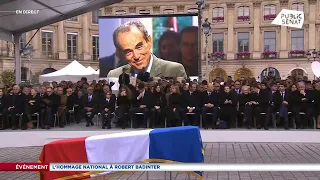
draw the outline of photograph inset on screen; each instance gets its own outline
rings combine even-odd
[[[100,77],[107,77],[118,78],[120,74],[124,71],[136,77],[141,71],[149,73],[150,77],[176,77],[197,76],[198,68],[198,38],[197,15],[175,15],[162,17],[157,16],[149,17],[101,17],[99,20],[99,29],[100,39],[99,37],[100,55],[99,65],[100,71]]]

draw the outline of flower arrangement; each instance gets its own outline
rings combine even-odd
[[[264,20],[274,20],[276,18],[276,14],[271,14],[267,15],[264,15]]]
[[[224,21],[224,17],[213,17],[212,20],[216,22],[223,22]]]
[[[218,57],[218,56],[221,57],[225,55],[225,53],[223,52],[215,52],[211,54],[211,56]]]
[[[275,55],[276,53],[276,51],[265,51],[264,50],[263,55]]]
[[[294,50],[290,51],[290,54],[305,54],[305,51],[303,50]]]
[[[237,56],[247,56],[251,54],[248,52],[239,52],[238,51]]]
[[[250,20],[250,16],[238,16],[238,21],[249,21]]]
[[[271,59],[272,58],[276,58],[276,56],[277,52],[275,51],[265,51],[261,54],[263,54],[263,58]]]
[[[237,58],[240,59],[242,59],[249,58],[250,54],[249,52],[238,52],[237,54]]]

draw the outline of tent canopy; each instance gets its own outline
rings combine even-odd
[[[17,35],[36,29],[67,19],[101,8],[112,4],[121,2],[123,0],[0,0],[0,39],[8,41],[13,42],[13,35],[17,34]],[[15,10],[39,10],[38,14],[17,14]]]
[[[65,75],[88,75],[92,74],[82,65],[77,61],[75,60],[69,64],[65,67],[57,71],[48,74],[40,75],[43,77],[49,77]]]
[[[92,80],[96,79],[96,75],[91,72],[77,61],[75,60],[65,67],[59,70],[48,74],[40,75],[39,79],[41,83],[42,82],[63,81],[71,81],[75,82],[80,80],[82,77],[86,77],[88,80]]]
[[[92,73],[93,74],[100,74],[98,72],[94,70],[91,66],[88,66],[87,68],[88,72]]]

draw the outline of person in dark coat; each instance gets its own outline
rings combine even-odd
[[[286,92],[285,84],[283,83],[281,83],[279,87],[279,90],[273,94],[273,99],[274,104],[273,105],[274,111],[279,113],[279,119],[282,118],[284,119],[284,129],[288,130],[289,128],[289,119],[288,115],[289,105],[289,94],[290,93]]]
[[[230,127],[232,123],[234,123],[236,122],[237,112],[237,106],[238,102],[237,93],[232,91],[231,91],[230,87],[226,85],[225,87],[224,85],[224,92],[222,93],[221,100],[220,109],[221,107],[221,112],[220,119],[224,121],[227,121],[227,126]]]
[[[117,111],[116,111],[119,122],[119,125],[123,128],[121,129],[125,129],[128,122],[128,118],[129,110],[131,106],[132,102],[132,94],[130,89],[126,86],[122,86],[119,90],[117,98],[117,107],[118,105]]]
[[[58,107],[60,103],[60,97],[54,93],[54,91],[52,87],[48,87],[46,90],[46,94],[43,97],[44,109],[42,109],[46,112],[44,112],[45,116],[44,121],[42,124],[43,128],[48,129],[49,129],[53,126],[54,126],[53,118],[54,114],[56,114],[58,110]]]
[[[177,121],[181,121],[182,123],[181,114],[185,111],[181,108],[183,108],[183,102],[182,97],[177,86],[172,86],[171,89],[171,93],[168,98],[168,104],[167,111],[166,115],[167,115],[168,126],[170,127],[174,127],[177,125]]]
[[[6,100],[5,102],[6,96],[5,97],[4,93],[3,89],[0,89],[0,130],[3,130],[7,128],[7,123],[6,119],[7,120],[5,111],[6,105],[5,106]]]
[[[200,102],[201,98],[200,93],[196,90],[197,88],[197,84],[195,83],[190,83],[189,87],[189,91],[186,92],[182,94],[183,104],[183,108],[184,112],[182,115],[185,125],[199,125],[199,116],[201,111],[200,110]],[[189,113],[195,113],[193,114],[187,114]]]
[[[298,82],[297,85],[298,90],[293,93],[292,94],[292,112],[296,122],[297,126],[297,127],[302,129],[306,127],[311,120],[313,111],[313,105],[314,99],[313,94],[309,91],[305,89],[306,87],[304,82]],[[305,113],[302,119],[300,113],[301,112]]]
[[[72,88],[68,88],[66,91],[67,100],[66,107],[67,111],[66,112],[66,122],[69,123],[70,123],[71,119],[70,120],[71,114],[69,113],[74,113],[74,117],[76,122],[80,121],[78,119],[77,121],[76,111],[76,107],[75,109],[77,97],[76,93],[74,93]],[[78,103],[77,105],[79,105]]]
[[[130,110],[130,114],[132,119],[133,125],[133,127],[137,128],[138,127],[140,123],[137,120],[137,114],[135,113],[143,113],[143,122],[144,126],[147,125],[147,121],[149,117],[149,113],[151,108],[152,108],[153,103],[152,100],[152,96],[151,92],[147,91],[146,92],[145,82],[144,84],[143,82],[138,84],[138,93],[136,93],[136,95],[133,99],[133,101],[132,106]]]
[[[25,117],[27,122],[31,121],[31,115],[36,114],[34,113],[39,113],[40,115],[40,97],[35,88],[32,88],[30,92],[30,95],[27,96],[26,101],[24,112],[24,119]]]
[[[241,94],[239,96],[239,112],[242,113],[243,113],[243,123],[246,124],[247,128],[249,129],[251,128],[253,123],[252,124],[253,118],[253,114],[251,104],[252,106],[252,96],[249,92],[250,90],[250,86],[243,86],[241,90]]]
[[[8,97],[8,108],[9,115],[11,119],[12,125],[12,130],[16,130],[18,128],[19,122],[19,118],[18,114],[22,114],[24,111],[25,100],[25,96],[20,92],[20,88],[18,85],[14,85],[16,86],[13,86],[13,95]],[[21,129],[23,130],[27,129],[27,122],[24,121],[22,117]]]
[[[94,124],[92,120],[95,115],[99,112],[99,102],[100,102],[99,98],[101,97],[100,94],[94,94],[94,90],[92,86],[89,86],[87,89],[87,94],[83,95],[82,98],[82,106],[81,104],[82,110],[82,116],[85,117],[86,121],[86,127],[93,126]]]
[[[102,100],[101,108],[102,119],[103,117],[102,129],[106,129],[104,128],[107,127],[107,129],[111,129],[111,120],[115,111],[116,100],[116,96],[109,91],[104,94],[104,98]]]
[[[156,124],[160,124],[160,121],[164,118],[163,114],[165,113],[165,109],[167,105],[167,103],[165,95],[163,92],[161,85],[156,85],[154,89],[153,96],[153,105],[154,105],[152,109],[151,110],[150,124],[152,128]]]
[[[203,92],[202,95],[201,100],[202,112],[202,116],[203,124],[205,129],[208,129],[208,117],[209,117],[207,113],[211,113],[212,123],[212,129],[215,129],[218,116],[218,111],[220,99],[213,91],[214,91],[214,87],[212,84],[208,84],[208,86],[207,91]]]

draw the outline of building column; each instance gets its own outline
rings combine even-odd
[[[15,57],[14,55],[15,61],[14,59],[15,67],[15,80],[16,84],[20,84],[21,82],[21,55],[20,51],[15,50],[17,51],[15,51]],[[21,48],[20,45],[20,38],[21,34],[15,34],[14,37],[14,43],[15,49],[20,49]]]
[[[89,33],[89,13],[87,13],[82,15],[82,46],[82,51],[83,60],[89,60],[91,59],[90,52],[90,38],[91,40]]]
[[[31,37],[35,34],[31,42],[32,45],[34,50],[33,57],[36,58],[40,58],[41,56],[40,38],[41,34],[41,30],[40,30],[37,32],[37,30],[34,30],[30,33],[32,34]],[[34,33],[38,33],[36,34]]]
[[[289,53],[288,44],[288,31],[286,26],[281,26],[280,35],[280,53],[279,51],[280,58],[288,58],[288,51]],[[281,9],[288,9],[288,0],[280,0],[280,3]]]
[[[254,2],[253,5],[254,8],[253,13],[253,22],[254,26],[253,33],[253,59],[261,59],[260,39],[260,26],[261,18],[260,20],[261,8],[261,2]]]
[[[228,61],[230,58],[231,60],[234,59],[235,55],[234,44],[234,14],[235,14],[234,10],[235,4],[233,3],[228,3],[227,6],[227,21],[228,27],[227,44],[227,57]]]
[[[5,55],[7,54],[6,41],[2,40],[0,40],[0,55],[6,56]]]
[[[59,59],[67,59],[67,53],[65,49],[66,37],[64,31],[64,23],[65,22],[62,21],[58,22],[58,33],[57,31],[58,37],[58,55]]]
[[[309,45],[309,49],[316,49],[316,24],[315,26],[316,18],[316,0],[309,0],[309,30],[308,28],[309,36],[309,40],[308,38]]]

